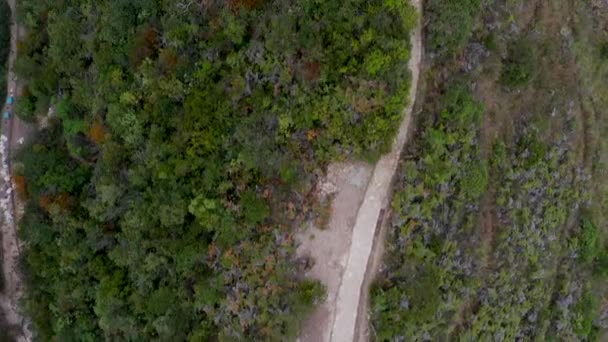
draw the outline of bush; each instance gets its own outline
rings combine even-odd
[[[320,300],[322,300],[325,294],[325,290],[323,286],[319,283],[315,281],[308,280],[303,282],[298,285],[297,294],[298,292],[298,301],[303,309],[307,309],[311,307],[315,304]]]
[[[575,332],[579,337],[589,341],[594,341],[593,335],[597,335],[598,328],[593,324],[594,319],[596,318],[599,311],[600,304],[598,299],[589,287],[588,283],[584,289],[580,299],[574,308],[574,318],[573,327]]]
[[[606,60],[608,60],[608,42],[603,42],[605,43],[600,44],[599,50],[600,58]]]
[[[465,197],[473,200],[478,198],[485,193],[488,182],[488,169],[486,163],[482,161],[472,161],[466,166],[464,175],[462,181],[461,188],[465,193]]]
[[[36,98],[31,95],[25,94],[17,98],[15,108],[15,114],[24,121],[29,122],[34,122],[36,118]]]
[[[503,69],[500,78],[500,82],[504,85],[510,87],[521,87],[526,85],[529,83],[533,76],[535,61],[534,51],[531,43],[528,39],[524,38],[518,40],[509,47],[507,58],[503,62]]]
[[[603,248],[597,257],[593,266],[593,275],[602,278],[608,278],[608,248]]]
[[[480,11],[481,0],[430,0],[425,3],[427,10],[427,15],[430,20],[427,29],[429,37],[428,41],[428,45],[431,51],[447,56],[455,54],[462,50],[470,38],[471,34],[476,18]]]
[[[579,256],[581,261],[585,263],[589,263],[595,260],[599,253],[601,249],[600,238],[600,233],[598,228],[592,221],[587,218],[583,218],[581,221],[581,232],[579,240]]]

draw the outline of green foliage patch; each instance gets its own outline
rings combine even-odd
[[[505,60],[503,64],[503,69],[500,78],[501,83],[509,87],[522,87],[529,83],[533,77],[535,62],[534,50],[532,46],[533,43],[527,38],[519,38],[509,46],[507,58]]]
[[[443,106],[434,125],[427,128],[420,141],[419,160],[405,162],[402,166],[403,172],[393,202],[394,215],[389,234],[389,275],[376,285],[372,292],[374,305],[374,324],[380,341],[399,339],[412,340],[421,339],[429,335],[436,338],[447,337],[443,333],[458,307],[474,286],[469,275],[477,266],[464,259],[456,244],[451,242],[471,234],[477,216],[475,207],[463,207],[465,201],[477,201],[484,192],[488,176],[477,142],[480,122],[483,106],[472,98],[470,91],[462,84],[452,84],[440,102]],[[458,165],[472,165],[463,168]]]
[[[583,218],[581,224],[581,232],[579,238],[580,249],[579,250],[579,256],[582,262],[587,263],[593,262],[600,252],[601,249],[600,232],[596,225],[588,218]]]
[[[470,38],[472,33],[476,18],[481,8],[482,0],[430,0],[425,3],[426,10],[425,15],[432,24],[427,26],[428,34],[428,46],[431,50],[440,54],[449,56],[459,53]]]

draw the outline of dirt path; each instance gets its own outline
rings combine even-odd
[[[312,224],[298,236],[299,243],[298,252],[299,257],[309,257],[314,261],[314,265],[307,273],[308,277],[320,280],[326,286],[327,298],[303,325],[300,342],[330,342],[331,328],[331,323],[335,314],[338,291],[347,262],[351,241],[352,232],[358,210],[363,200],[365,192],[373,171],[373,165],[362,163],[337,163],[329,166],[325,180],[321,183],[320,192],[320,201],[332,200],[331,215],[326,228],[316,227]]]
[[[20,211],[15,209],[21,205],[16,205],[10,172],[11,168],[11,155],[33,129],[14,116],[14,110],[13,105],[5,104],[3,111],[11,112],[12,116],[8,121],[4,121],[2,125],[2,134],[0,138],[0,175],[2,184],[0,188],[0,205],[4,219],[0,227],[2,235],[2,267],[5,283],[4,290],[0,295],[0,310],[7,322],[13,328],[17,341],[32,341],[32,335],[27,321],[20,311],[19,306],[19,301],[22,295],[22,279],[18,264],[20,255],[21,246],[17,234],[17,223]],[[18,96],[20,91],[13,68],[21,29],[16,23],[15,12],[16,0],[7,0],[12,10],[11,37],[11,49],[9,57],[7,91],[9,95]]]
[[[365,328],[357,327],[359,312],[365,313],[369,310],[359,307],[366,305],[366,296],[367,290],[364,286],[367,274],[375,272],[367,266],[375,263],[370,263],[370,259],[373,255],[374,243],[378,228],[382,222],[382,216],[389,203],[392,180],[397,168],[401,153],[407,140],[412,113],[416,98],[422,53],[421,28],[421,15],[419,15],[417,24],[410,37],[412,49],[409,63],[412,79],[407,106],[404,111],[404,116],[392,148],[390,152],[382,157],[376,165],[372,177],[365,194],[365,198],[357,214],[357,218],[353,229],[352,242],[349,253],[349,257],[339,291],[335,316],[333,321],[330,342],[350,342],[360,339],[355,333],[365,331]],[[422,5],[420,0],[412,0],[412,5],[421,13]],[[380,264],[376,263],[376,267]]]
[[[362,163],[350,163],[334,164],[329,167],[327,179],[323,184],[321,197],[333,194],[332,212],[328,226],[324,231],[311,226],[299,236],[300,245],[297,255],[310,257],[316,262],[306,275],[318,279],[326,286],[327,294],[326,300],[304,324],[299,342],[347,342],[368,340],[367,317],[367,291],[372,278],[380,264],[383,237],[378,235],[383,215],[389,201],[392,180],[403,148],[407,139],[418,83],[422,50],[421,33],[421,16],[410,37],[412,46],[411,57],[409,64],[412,80],[407,106],[404,111],[404,116],[390,153],[382,157],[375,166]],[[421,0],[411,0],[417,11],[421,13]]]

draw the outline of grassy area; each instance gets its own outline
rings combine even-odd
[[[608,9],[564,1],[490,1],[481,3],[482,11],[461,29],[470,28],[470,32],[453,32],[450,19],[465,17],[471,2],[463,0],[460,9],[454,8],[453,13],[437,15],[436,8],[444,8],[440,2],[430,4],[428,19],[431,56],[438,56],[429,70],[426,96],[418,123],[417,138],[402,164],[393,204],[393,213],[388,236],[387,268],[373,288],[373,324],[379,341],[408,340],[602,340],[607,293],[606,214],[607,115],[603,104],[607,61],[603,54],[606,38],[604,31]]]
[[[294,266],[295,229],[300,221],[314,218],[314,203],[310,203],[317,176],[328,161],[355,156],[372,158],[387,149],[399,122],[408,92],[409,32],[415,21],[414,11],[405,2],[389,0],[307,1],[262,1],[248,0],[212,1],[62,1],[30,0],[18,2],[28,35],[20,47],[16,68],[26,85],[17,113],[27,120],[47,112],[49,103],[55,103],[57,117],[19,156],[22,180],[20,193],[28,202],[21,228],[28,279],[25,304],[42,340],[178,340],[183,341],[293,340],[299,323],[324,292],[319,283],[303,278],[304,270]]]

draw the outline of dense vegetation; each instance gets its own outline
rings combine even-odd
[[[443,340],[490,341],[532,340],[543,341],[586,341],[605,340],[606,311],[608,264],[606,220],[608,189],[606,162],[608,158],[606,84],[608,61],[602,52],[607,40],[608,7],[567,1],[485,1],[466,27],[473,31],[455,33],[451,19],[465,17],[472,1],[429,2],[429,49],[433,58],[416,138],[401,165],[389,228],[386,269],[373,288],[373,323],[378,341]],[[443,9],[454,13],[438,15]]]
[[[352,155],[372,158],[386,149],[396,128],[408,89],[409,33],[415,13],[403,0],[302,1],[272,0],[186,1],[64,1],[22,0],[19,12],[29,34],[20,46],[16,70],[28,82],[18,105],[18,115],[27,120],[47,113],[50,104],[57,116],[21,154],[17,185],[28,206],[21,226],[28,279],[26,306],[41,340],[192,340],[282,340],[293,336],[297,321],[323,292],[319,284],[302,278],[300,270],[293,265],[294,222],[309,214],[306,195],[315,186],[313,174],[331,159]]]
[[[383,313],[378,317],[380,328],[378,338],[384,340],[396,335],[408,336],[407,340],[422,340],[427,333],[436,329],[445,329],[445,323],[435,316],[445,316],[462,302],[463,296],[459,289],[471,280],[470,275],[472,266],[450,241],[463,240],[472,233],[476,206],[464,207],[467,202],[478,199],[485,189],[488,177],[486,168],[480,157],[475,127],[479,125],[483,107],[472,99],[470,94],[464,86],[454,85],[445,97],[443,110],[439,112],[438,121],[436,127],[429,127],[420,143],[424,151],[417,162],[409,161],[404,164],[400,189],[393,201],[395,211],[393,221],[397,230],[388,236],[395,250],[390,261],[393,273],[383,286],[375,290],[374,310]],[[442,299],[444,295],[451,300],[444,303]]]

